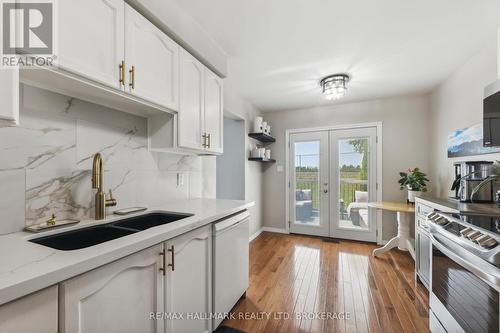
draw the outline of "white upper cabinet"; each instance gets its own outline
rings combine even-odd
[[[0,72],[0,127],[7,126],[13,126],[18,125],[19,121],[19,71],[14,69],[2,69]]]
[[[165,282],[165,309],[167,313],[198,314],[202,316],[211,313],[212,273],[212,248],[211,225],[208,225],[177,237],[165,243],[168,265]],[[165,323],[165,333],[206,333],[211,332],[211,320],[205,317],[196,318],[184,318],[183,320],[167,319]]]
[[[205,68],[205,101],[204,105],[205,117],[204,115],[205,123],[205,131],[207,138],[207,150],[214,153],[223,153],[223,83],[220,78],[209,70]]]
[[[199,150],[204,149],[205,138],[203,133],[204,125],[204,66],[196,59],[185,50],[181,50],[180,55],[180,106],[178,118],[178,143],[179,147]]]
[[[223,84],[221,79],[209,70],[189,53],[182,50],[180,56],[180,105],[178,119],[178,144],[180,148],[186,148],[196,150],[205,153],[212,153],[217,154],[223,152],[223,129],[222,125],[223,117]]]
[[[120,77],[120,65],[124,59],[124,25],[125,9],[123,0],[66,0],[58,2],[58,54],[57,63],[61,68],[115,88],[121,88]]]
[[[150,313],[163,312],[163,301],[164,291],[163,286],[162,261],[160,255],[163,248],[160,244],[64,282],[60,286],[60,308],[61,312],[60,325],[61,333],[93,333],[97,332],[118,333],[128,332],[159,333],[164,330],[163,320],[150,320]]]
[[[179,108],[179,51],[180,47],[164,33],[131,7],[126,4],[125,23],[125,59],[127,71],[127,91],[137,96],[166,107],[177,112]]]

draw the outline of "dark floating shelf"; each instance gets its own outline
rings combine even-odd
[[[272,143],[276,141],[276,139],[269,135],[262,133],[249,133],[248,136],[259,141],[263,143]]]
[[[250,161],[253,161],[265,163],[275,163],[276,161],[277,160],[271,159],[255,158],[251,157],[247,159]]]

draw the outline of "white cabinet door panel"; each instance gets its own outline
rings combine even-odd
[[[161,263],[160,254],[162,246],[158,245],[94,270],[62,283],[61,286],[62,332],[69,333],[87,333],[104,332],[109,333],[146,332],[157,333],[163,331],[163,320],[150,320],[150,313],[163,312],[163,276],[160,271]]]
[[[126,29],[125,36],[126,40],[125,45],[125,55],[127,67],[127,85],[128,89],[131,93],[147,100],[166,107],[177,112],[179,105],[179,45],[177,44],[164,33],[131,7],[127,5],[125,23]],[[130,85],[132,79],[130,71],[134,65],[135,69],[135,80],[133,89]]]
[[[174,248],[174,270],[168,267],[165,282],[166,290],[165,297],[167,313],[193,314],[208,315],[211,311],[212,268],[211,263],[212,246],[211,227],[210,225],[179,236],[165,243],[166,250]],[[165,332],[172,333],[194,333],[211,332],[211,320],[190,319],[186,317],[181,320],[167,320],[165,324]],[[168,264],[172,264],[172,253],[167,251]]]
[[[123,0],[66,0],[58,2],[58,52],[56,61],[60,67],[88,78],[121,89],[119,65],[124,58],[124,16],[125,6]]]
[[[197,149],[199,150],[204,148],[202,145],[202,139],[204,124],[204,66],[186,51],[181,50],[180,59],[180,106],[178,120],[178,145],[183,148]]]
[[[13,126],[18,125],[19,121],[19,71],[16,69],[2,69],[0,72],[0,127],[5,126]]]
[[[43,333],[53,333],[57,332],[58,322],[58,286],[53,286],[48,288],[21,298],[0,307],[0,333],[26,333],[30,332]]]
[[[223,80],[209,70],[205,69],[205,105],[204,109],[205,113],[205,131],[209,137],[209,144],[208,151],[216,153],[223,153]]]

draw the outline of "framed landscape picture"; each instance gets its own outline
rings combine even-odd
[[[500,152],[500,148],[484,147],[483,144],[483,124],[477,124],[466,128],[463,128],[453,132],[448,135],[448,157],[450,158],[468,156],[485,154],[498,153]]]

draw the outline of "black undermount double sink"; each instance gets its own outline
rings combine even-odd
[[[128,218],[105,224],[83,228],[46,236],[29,240],[32,242],[52,248],[65,251],[81,249],[102,243],[148,229],[157,226],[166,224],[192,216],[194,214],[153,212],[138,216]]]

